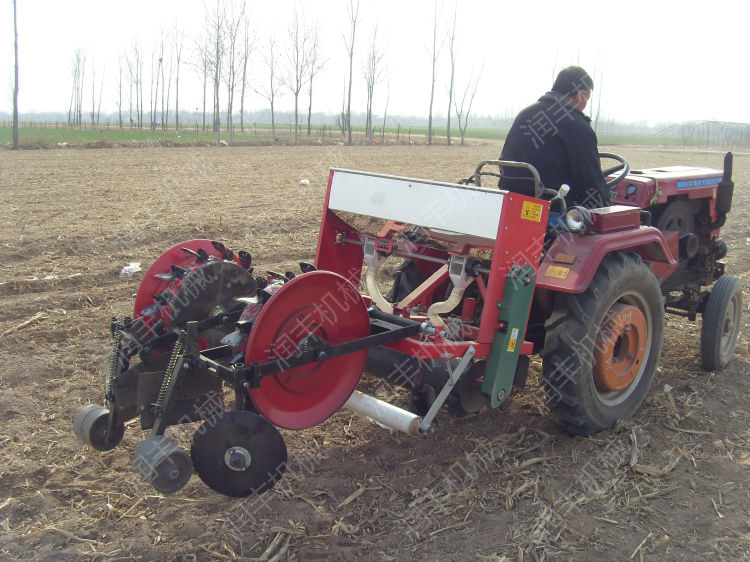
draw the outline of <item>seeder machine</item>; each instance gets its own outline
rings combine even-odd
[[[557,190],[543,188],[534,168],[522,163],[482,162],[470,179],[454,184],[340,169],[331,169],[314,264],[300,263],[300,274],[269,272],[255,276],[251,255],[208,240],[190,240],[168,250],[147,270],[137,294],[132,318],[111,319],[112,347],[106,371],[105,405],[87,404],[75,415],[75,432],[85,443],[102,452],[114,448],[124,436],[124,422],[136,418],[151,435],[135,448],[134,467],[158,492],[175,493],[187,483],[194,469],[206,485],[223,494],[242,497],[267,491],[283,476],[288,454],[279,428],[297,430],[317,426],[343,407],[410,435],[431,435],[443,405],[458,416],[500,406],[515,388],[524,387],[530,354],[541,353],[544,361],[542,384],[557,421],[573,433],[592,434],[636,413],[655,373],[662,345],[665,308],[692,318],[704,315],[703,356],[707,368],[723,368],[731,357],[738,332],[742,290],[717,261],[726,249],[717,234],[732,201],[731,154],[723,172],[704,169],[633,172],[623,160],[611,182],[614,196],[632,200],[602,209],[565,208],[566,185]],[[410,387],[414,399],[409,411],[356,390],[369,358],[369,371]],[[533,197],[480,185],[499,165],[527,167],[536,177]],[[650,227],[653,215],[641,208],[653,207],[661,218],[670,204],[670,185],[691,230]],[[200,421],[188,453],[164,435],[170,425]],[[377,274],[387,259],[403,259],[389,290],[381,290]],[[700,289],[718,278],[722,284],[720,297]],[[677,193],[679,181],[704,190]],[[225,387],[234,393],[230,409],[225,403]]]

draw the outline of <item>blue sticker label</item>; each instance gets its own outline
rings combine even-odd
[[[706,178],[683,180],[678,180],[676,184],[676,189],[686,189],[704,187],[715,186],[721,181],[722,177],[714,177],[712,178]]]

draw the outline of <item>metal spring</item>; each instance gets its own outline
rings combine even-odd
[[[115,372],[119,358],[121,335],[118,329],[114,334],[112,348],[107,367],[105,378],[105,396],[108,401],[112,395],[112,385]]]
[[[154,410],[157,411],[161,410],[165,394],[173,376],[177,361],[182,351],[183,345],[182,335],[175,344],[173,350],[169,363],[164,375],[157,399],[154,405]]]

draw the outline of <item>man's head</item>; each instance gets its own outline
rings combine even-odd
[[[583,111],[587,104],[593,89],[593,81],[586,71],[582,68],[578,66],[570,66],[560,71],[552,87],[552,91],[566,96],[579,110]]]

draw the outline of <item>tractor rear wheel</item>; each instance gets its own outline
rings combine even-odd
[[[587,290],[580,294],[557,294],[553,312],[547,322],[545,344],[541,354],[543,358],[543,385],[548,403],[559,423],[571,432],[588,435],[613,426],[617,420],[630,418],[641,406],[656,371],[663,343],[664,315],[661,293],[657,279],[637,255],[615,251],[604,258]]]
[[[701,353],[703,369],[713,371],[724,369],[732,358],[740,329],[742,308],[742,286],[740,281],[737,277],[726,275],[719,278],[711,292],[703,316],[701,332]]]

